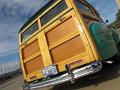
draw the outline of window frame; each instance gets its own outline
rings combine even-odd
[[[44,25],[42,26],[40,21],[40,17],[44,15],[46,13],[51,9],[55,7],[58,3],[62,1],[63,0],[59,0],[55,2],[52,6],[48,8],[34,20],[27,26],[19,33],[20,37],[20,44],[18,45],[21,45],[27,42],[29,41],[27,40],[29,40],[38,33],[42,31],[46,28],[47,28],[48,25],[51,25],[51,23],[58,19],[59,17],[60,19],[60,15],[61,16],[67,12],[71,9],[73,8],[69,0],[65,0],[66,4],[68,7],[67,9],[66,9],[61,13],[55,17],[55,18]],[[21,39],[21,34],[27,30],[27,28],[28,28],[34,23],[37,22],[39,27],[39,31],[38,29],[34,34],[29,37],[23,42],[21,41],[22,37]]]
[[[40,21],[42,27],[43,26],[48,23],[60,14],[65,11],[68,7],[68,6],[65,0],[63,0],[62,0],[58,3],[56,4],[58,5],[56,5],[45,13],[45,14],[40,17]],[[64,1],[65,6],[64,9],[63,11],[62,9],[62,11],[58,13],[59,12],[56,12],[57,14],[51,18],[51,19],[46,22],[42,22],[44,21],[42,20],[45,15],[48,15],[46,14],[51,12],[51,10],[53,10],[59,5],[63,3],[63,1]]]
[[[98,16],[91,6],[85,2],[81,0],[78,0],[74,1],[75,4],[77,9],[78,9],[82,16],[87,16],[88,17],[96,20],[100,20],[101,18],[98,17]],[[80,2],[82,4],[90,9],[91,13],[91,14],[79,9],[76,3],[76,1]]]
[[[93,11],[91,10],[91,8],[83,2],[79,0],[75,0],[75,4],[79,10],[80,9],[80,11],[84,12],[89,13],[89,14],[94,15]],[[79,6],[77,5],[77,2],[78,2],[85,7],[84,8],[88,8],[90,10],[90,12],[87,11],[87,12],[79,8]],[[88,10],[86,9],[86,10]]]
[[[21,43],[25,43],[28,39],[34,36],[37,31],[38,31],[40,27],[39,28],[39,23],[37,19],[36,21],[35,21],[25,28],[20,34],[21,40],[20,39]],[[26,32],[28,30],[29,30],[30,27],[35,24],[36,23],[38,27],[37,28],[35,31],[24,40],[22,34]]]
[[[66,4],[67,6],[68,7],[64,10],[62,11],[64,12],[62,12],[52,19],[47,23],[43,25],[42,24],[40,20],[40,25],[41,29],[44,29],[45,28],[53,22],[62,15],[66,12],[67,12],[72,8],[71,4],[69,0],[64,0]],[[39,19],[52,9],[62,1],[63,1],[63,0],[59,0],[54,3],[56,4],[54,4],[50,7],[44,12],[39,16]]]

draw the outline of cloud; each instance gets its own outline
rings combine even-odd
[[[37,11],[47,2],[50,0],[0,0],[0,56],[8,55],[12,53],[17,53],[19,48],[18,47],[18,32],[22,25]]]

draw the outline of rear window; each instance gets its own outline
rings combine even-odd
[[[90,8],[85,5],[78,0],[75,0],[75,2],[79,10],[83,11],[87,13],[93,14]]]
[[[36,22],[30,26],[25,32],[23,32],[21,36],[22,36],[22,43],[24,41],[35,32],[37,31],[39,27],[38,28],[38,23]]]
[[[67,5],[65,1],[66,0],[62,0],[62,1],[49,11],[40,18],[41,24],[42,26],[49,22],[51,20],[55,17],[66,9],[67,9]]]

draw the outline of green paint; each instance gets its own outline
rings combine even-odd
[[[118,51],[113,37],[112,32],[110,32],[110,31],[104,23],[101,23],[98,22],[94,23],[90,25],[90,29],[94,39],[95,39],[96,44],[101,55],[102,59],[102,60],[106,60],[106,59],[110,58],[116,54],[117,54]]]

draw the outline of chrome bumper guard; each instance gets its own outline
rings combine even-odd
[[[40,88],[48,86],[60,84],[70,81],[72,82],[73,80],[74,78],[74,80],[80,78],[81,78],[88,75],[95,73],[101,70],[102,68],[102,63],[100,62],[94,62],[90,64],[80,68],[73,70],[72,69],[72,74],[74,75],[71,75],[68,73],[63,74],[60,76],[54,78],[48,79],[50,80],[43,81],[33,84],[31,84],[23,86],[24,90],[28,90]]]

